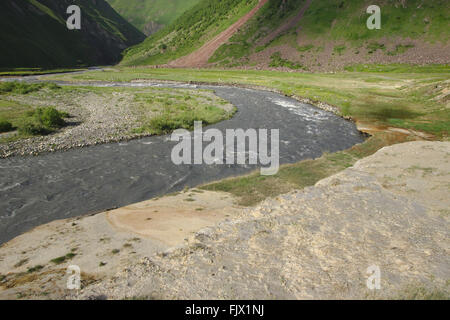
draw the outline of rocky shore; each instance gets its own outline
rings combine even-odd
[[[20,140],[0,143],[0,158],[35,155],[49,152],[62,151],[113,142],[120,142],[151,135],[145,132],[141,133],[138,129],[151,117],[160,106],[154,103],[143,109],[136,100],[136,93],[154,94],[154,100],[189,95],[195,103],[208,105],[212,103],[229,111],[233,109],[232,104],[226,104],[211,92],[199,90],[172,89],[170,94],[163,89],[149,88],[138,90],[121,90],[106,92],[91,91],[87,88],[70,91],[66,91],[62,94],[54,93],[50,95],[46,92],[40,92],[35,95],[15,95],[8,98],[12,101],[35,107],[44,106],[54,106],[60,111],[67,112],[71,116],[66,119],[67,126],[48,136],[38,136]],[[12,133],[0,134],[0,138],[10,136]]]

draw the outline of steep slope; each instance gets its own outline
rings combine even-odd
[[[270,0],[268,5],[243,28],[230,39],[228,43],[222,46],[210,60],[214,64],[224,66],[250,66],[264,68],[270,67],[289,69],[320,70],[340,69],[356,63],[449,63],[449,41],[450,3],[444,0],[390,0],[372,1],[350,0]],[[366,12],[367,7],[372,4],[380,5],[382,26],[380,30],[369,30],[365,24],[369,16]]]
[[[230,26],[244,15],[235,16],[236,11],[227,10],[208,12],[203,9],[209,2],[210,8],[216,0],[205,0],[183,15],[172,25],[140,45],[128,51],[124,62],[129,65],[146,64],[150,65],[161,64],[176,60],[168,65],[199,66],[198,61],[209,57],[209,66],[255,68],[275,68],[285,70],[325,71],[342,69],[356,64],[379,63],[411,63],[415,64],[448,63],[450,47],[449,39],[450,3],[445,0],[379,0],[375,1],[355,0],[270,0],[244,25],[239,27],[226,42],[218,48],[212,56],[204,54],[199,48],[206,43],[211,42],[218,33],[218,28],[211,28],[215,24],[205,23],[204,14],[210,14],[220,21],[227,21]],[[369,16],[366,12],[368,6],[374,4],[380,5],[382,26],[380,30],[369,30],[365,24]],[[232,0],[223,0],[224,5],[233,3],[237,7],[248,8],[250,4],[254,7],[257,1]]]
[[[147,35],[151,35],[163,27],[171,23],[188,9],[199,2],[201,0],[107,0],[108,3],[121,15],[137,28]]]
[[[178,67],[185,67],[183,66],[192,67],[192,66],[199,67],[204,66],[219,47],[225,43],[250,19],[257,13],[260,8],[266,4],[268,0],[260,0],[258,4],[248,13],[227,29],[208,42],[203,46],[199,50],[195,51],[189,55],[176,60],[170,63],[169,66]]]
[[[168,62],[187,55],[193,52],[235,23],[242,17],[253,9],[257,4],[259,0],[201,0],[199,3],[187,11],[171,25],[161,30],[148,38],[141,44],[131,48],[126,51],[123,62],[124,65],[149,65],[164,64]]]
[[[0,58],[0,68],[22,68],[39,67],[44,68],[89,65],[112,64],[118,62],[124,49],[143,40],[145,36],[120,16],[103,0],[1,0],[0,5],[0,42],[2,46]],[[66,21],[69,16],[66,12],[67,8],[74,4],[81,8],[81,30],[67,30]]]

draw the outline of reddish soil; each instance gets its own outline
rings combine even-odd
[[[208,42],[196,51],[184,57],[182,57],[169,63],[168,66],[173,67],[199,67],[206,66],[210,58],[219,47],[225,43],[250,19],[258,12],[260,8],[268,2],[268,0],[260,0],[258,4],[252,10],[231,26],[226,30]]]

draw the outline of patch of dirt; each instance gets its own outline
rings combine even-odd
[[[227,29],[217,36],[208,42],[199,49],[192,53],[184,57],[182,57],[169,63],[167,66],[170,67],[199,67],[206,66],[210,58],[218,48],[229,40],[242,26],[258,12],[260,8],[266,4],[268,0],[260,0],[258,4],[248,13]]]
[[[385,46],[386,50],[377,50],[371,53],[367,47],[368,43],[358,47],[354,47],[346,42],[340,41],[326,41],[304,37],[300,31],[298,34],[297,43],[300,47],[310,45],[314,46],[309,50],[302,52],[288,44],[270,47],[260,52],[254,53],[249,56],[248,64],[252,64],[252,67],[246,66],[238,67],[238,69],[269,69],[296,72],[300,71],[284,68],[270,68],[271,57],[275,52],[280,52],[283,58],[306,67],[306,70],[310,72],[334,72],[341,71],[347,66],[358,64],[413,64],[417,65],[438,64],[445,64],[449,63],[449,59],[450,43],[430,43],[419,39],[397,38],[393,39],[389,38],[383,38],[376,41]],[[394,51],[397,45],[410,45],[414,46],[404,52],[393,55],[386,54]],[[341,53],[335,52],[335,48],[339,46],[343,46],[347,47]]]

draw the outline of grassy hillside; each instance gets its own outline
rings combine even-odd
[[[108,3],[120,14],[136,27],[147,35],[153,34],[161,28],[171,23],[188,9],[199,2],[201,0],[107,0]]]
[[[252,9],[257,4],[258,0],[201,0],[199,3],[187,11],[172,24],[146,39],[143,43],[127,50],[124,57],[123,64],[130,65],[162,64],[188,54],[197,49],[208,40],[227,28]]]
[[[288,22],[290,18],[294,17],[305,4],[307,0],[271,0],[257,15],[211,58],[211,62],[226,66],[235,66],[262,63],[271,67],[283,67],[291,69],[314,69],[325,63],[332,65],[346,65],[356,61],[360,63],[371,62],[402,62],[421,63],[416,56],[423,54],[423,62],[427,63],[426,58],[439,60],[430,62],[448,62],[447,48],[441,48],[443,43],[449,43],[450,3],[445,0],[382,0],[372,1],[350,0],[330,0],[312,1],[302,18],[290,28],[270,38],[271,33]],[[382,30],[370,30],[365,26],[369,15],[365,11],[370,4],[376,4],[381,7]],[[434,53],[429,46],[436,48]]]
[[[0,69],[29,68],[37,67],[41,68],[70,67],[85,65],[114,64],[121,58],[121,52],[126,48],[143,40],[145,36],[114,11],[104,0],[20,0],[1,0],[0,5],[0,41],[2,45],[0,60]],[[68,30],[65,23],[68,16],[65,11],[72,3],[81,7],[81,30]]]
[[[210,60],[211,65],[230,67],[244,66],[314,71],[322,71],[332,69],[342,69],[353,64],[380,63],[409,63],[413,64],[448,63],[450,12],[450,3],[446,0],[378,0],[374,1],[354,0],[271,0],[242,28],[225,44],[219,48]],[[162,64],[193,52],[214,35],[228,26],[256,4],[257,0],[203,0],[184,14],[171,25],[148,39],[143,44],[126,51],[124,65],[144,65]],[[381,7],[382,30],[369,30],[365,24],[369,16],[365,11],[370,4],[376,4]],[[305,8],[303,16],[298,15]]]

